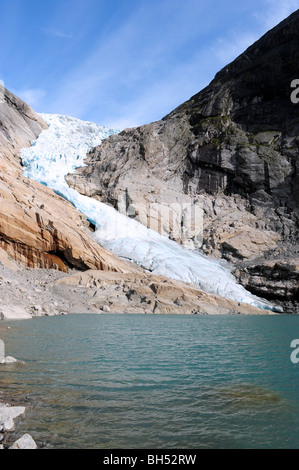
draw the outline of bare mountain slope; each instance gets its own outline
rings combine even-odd
[[[77,170],[76,174],[67,176],[68,183],[83,194],[111,203],[116,206],[119,195],[126,195],[130,212],[144,224],[148,223],[147,215],[149,206],[157,202],[165,206],[175,202],[202,204],[204,211],[204,224],[203,251],[216,257],[222,257],[235,263],[237,276],[245,286],[255,294],[296,306],[299,297],[298,238],[299,177],[298,168],[299,138],[299,106],[291,102],[291,82],[298,77],[299,49],[299,10],[254,44],[232,63],[219,72],[209,86],[158,122],[124,131],[107,139],[87,156],[87,166]]]
[[[4,258],[3,249],[9,257],[27,267],[40,268],[53,268],[67,271],[71,266],[82,270],[91,269],[99,269],[123,272],[132,272],[133,266],[120,260],[109,252],[98,245],[89,235],[85,218],[77,212],[73,206],[46,187],[23,176],[19,155],[19,150],[24,147],[29,146],[31,141],[37,138],[41,131],[47,127],[43,121],[28,105],[5,89],[1,94],[4,98],[0,103],[0,250]]]

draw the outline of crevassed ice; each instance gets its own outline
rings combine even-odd
[[[117,131],[100,126],[96,124],[65,116],[45,114],[40,114],[50,127],[43,131],[37,140],[32,143],[32,147],[21,150],[21,157],[25,167],[24,175],[46,185],[71,202],[76,208],[87,216],[96,225],[96,230],[93,236],[97,242],[120,257],[128,259],[157,274],[191,283],[205,291],[211,293],[240,302],[250,304],[264,309],[275,310],[270,304],[251,294],[238,284],[226,265],[182,246],[151,230],[134,220],[121,214],[110,206],[80,194],[68,186],[64,178],[67,173],[73,172],[76,168],[84,165],[84,160],[88,151],[95,146],[100,144],[102,140]]]

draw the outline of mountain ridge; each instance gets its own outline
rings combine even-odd
[[[160,120],[148,125],[125,130],[116,136],[111,136],[88,154],[84,167],[66,177],[68,184],[84,194],[116,206],[119,196],[127,196],[127,204],[135,218],[146,225],[146,213],[153,202],[163,205],[179,201],[193,205],[202,204],[204,212],[204,237],[202,249],[204,253],[231,261],[236,265],[235,274],[245,287],[255,294],[279,301],[294,309],[299,298],[298,283],[298,235],[299,177],[298,159],[299,147],[299,108],[291,102],[291,82],[298,77],[296,65],[299,61],[299,9],[252,45],[234,61],[220,71],[207,87]],[[266,273],[261,267],[264,261],[270,262]]]

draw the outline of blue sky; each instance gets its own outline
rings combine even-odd
[[[25,100],[38,112],[66,114],[119,129],[143,124],[160,119],[177,106],[199,91],[211,81],[217,71],[230,62],[262,35],[299,7],[299,0],[93,0],[0,0],[0,31],[1,51],[0,76],[7,88]]]

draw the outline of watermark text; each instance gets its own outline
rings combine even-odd
[[[292,363],[294,364],[298,364],[299,362],[299,339],[294,339],[291,343],[291,348],[295,350],[292,353],[290,358]]]
[[[291,94],[291,97],[290,97],[293,104],[298,104],[299,102],[299,79],[294,79],[291,83],[291,88],[294,88],[294,90]]]

